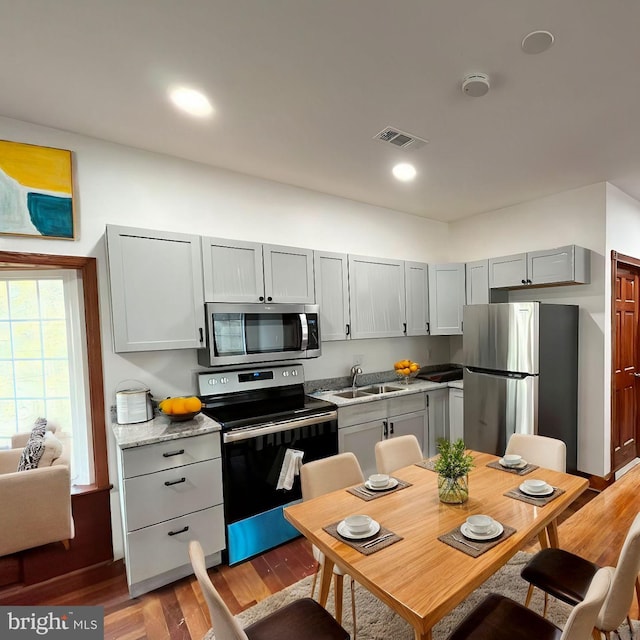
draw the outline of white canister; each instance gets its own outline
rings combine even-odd
[[[116,392],[116,415],[118,424],[132,424],[144,422],[153,419],[153,413],[150,392],[149,388],[139,388],[135,389],[130,389],[120,390]]]

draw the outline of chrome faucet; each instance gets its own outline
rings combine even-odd
[[[362,370],[359,366],[355,365],[351,368],[352,382],[352,388],[356,388],[357,375],[362,374]]]

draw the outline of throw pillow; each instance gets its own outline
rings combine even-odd
[[[18,471],[24,471],[37,468],[39,462],[44,452],[45,445],[44,438],[47,424],[47,420],[43,418],[38,418],[35,423],[28,441],[21,455],[18,466]]]
[[[44,446],[43,453],[37,466],[40,468],[51,466],[55,460],[56,460],[61,456],[63,449],[63,444],[51,431],[47,430],[44,436]]]

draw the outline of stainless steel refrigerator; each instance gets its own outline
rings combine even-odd
[[[523,302],[470,305],[464,306],[463,319],[464,438],[467,448],[499,455],[503,454],[510,435],[517,432],[545,435],[563,440],[567,448],[567,471],[576,471],[577,441],[578,333],[579,306]]]

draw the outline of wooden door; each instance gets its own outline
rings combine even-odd
[[[636,457],[637,429],[638,378],[640,374],[638,363],[638,307],[639,269],[618,264],[615,273],[614,288],[614,302],[615,332],[613,362],[613,392],[614,396],[612,406],[612,471],[619,469]]]

